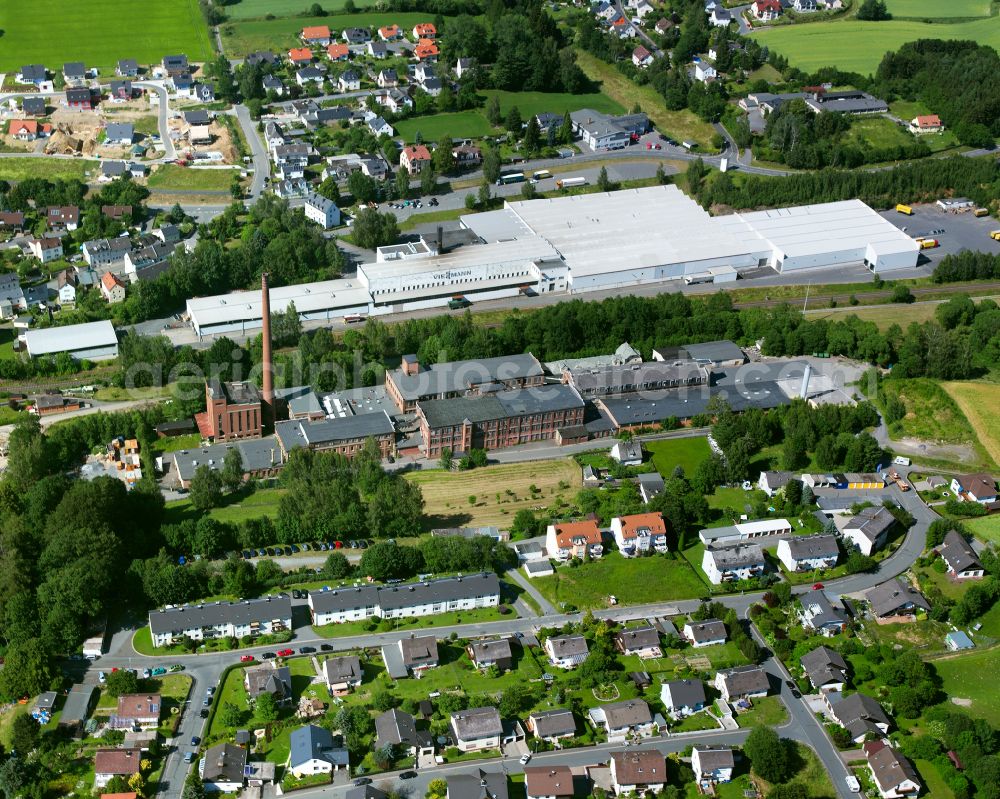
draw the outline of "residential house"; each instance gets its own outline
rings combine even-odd
[[[814,589],[800,597],[802,608],[801,617],[803,625],[825,636],[832,636],[844,631],[848,620],[842,610],[835,607],[822,589]]]
[[[246,669],[244,676],[244,685],[251,703],[264,693],[271,694],[279,704],[287,704],[291,702],[292,696],[292,685],[289,667],[276,665],[272,662],[255,667]]]
[[[471,660],[476,667],[484,670],[494,666],[500,672],[509,671],[513,666],[513,655],[509,638],[494,639],[473,641],[467,646],[466,650]]]
[[[163,57],[161,63],[162,71],[169,76],[173,76],[190,72],[190,66],[186,55],[181,54],[177,55],[168,55]]]
[[[508,781],[506,772],[486,772],[481,769],[477,769],[470,773],[455,774],[447,777],[447,790],[445,799],[509,799]]]
[[[762,548],[758,543],[740,543],[726,547],[716,547],[706,546],[703,556],[702,569],[713,584],[718,585],[724,582],[733,582],[754,578],[764,573],[767,567]]]
[[[127,236],[114,238],[91,240],[83,243],[81,250],[84,260],[87,264],[95,267],[108,266],[124,261],[125,255],[131,250],[132,244]]]
[[[624,441],[617,441],[612,447],[610,453],[610,458],[623,466],[637,466],[642,464],[643,456],[641,442],[635,439]]]
[[[618,36],[621,40],[635,38],[637,35],[636,28],[623,17],[619,17],[612,22],[611,27],[611,32]]]
[[[379,72],[376,78],[376,84],[381,88],[394,88],[398,86],[399,82],[397,71],[391,68],[387,68],[379,71]]]
[[[466,74],[475,68],[475,60],[471,58],[460,58],[456,60],[455,72],[456,76],[460,79]]]
[[[90,88],[72,88],[65,91],[65,102],[67,107],[72,110],[83,111],[93,109],[93,100]]]
[[[875,506],[862,509],[848,521],[842,531],[843,539],[864,554],[870,556],[884,547],[888,538],[888,533],[895,523],[895,518],[884,506]]]
[[[863,747],[871,775],[882,799],[903,799],[907,797],[917,797],[922,789],[922,784],[915,768],[909,760],[892,748],[890,744],[882,740],[866,742]]]
[[[114,102],[124,102],[132,99],[134,95],[134,89],[131,81],[127,80],[115,80],[110,83],[109,92],[110,99]]]
[[[630,557],[653,551],[661,553],[667,552],[666,525],[661,513],[653,512],[612,518],[611,530],[618,548],[623,556]]]
[[[130,123],[108,123],[105,128],[105,144],[120,146],[130,146],[134,138],[134,126]]]
[[[196,83],[192,90],[193,97],[203,103],[212,103],[216,100],[214,85],[207,83]]]
[[[359,73],[353,70],[347,70],[338,77],[338,87],[340,92],[355,91],[360,90],[360,85],[361,77]]]
[[[0,211],[0,229],[14,230],[15,232],[23,230],[25,219],[24,213],[20,211],[13,212],[9,211]]]
[[[419,84],[419,88],[428,94],[433,97],[439,96],[443,88],[443,83],[438,77],[428,77]]]
[[[278,96],[282,96],[285,91],[285,86],[281,79],[273,75],[265,75],[262,80],[262,86],[265,92],[273,92]]]
[[[576,634],[555,636],[546,639],[543,647],[552,665],[564,669],[570,669],[580,665],[587,657],[589,652],[587,641],[582,635]]]
[[[299,67],[307,65],[311,63],[313,59],[313,54],[311,49],[307,48],[292,48],[288,53],[288,59],[293,66]]]
[[[234,602],[220,602],[197,605],[175,605],[162,610],[149,611],[149,620],[153,645],[157,647],[168,646],[186,638],[199,641],[211,638],[256,636],[281,632],[292,629],[291,601],[289,597],[270,596],[264,598]]]
[[[909,123],[909,128],[910,132],[915,134],[930,133],[934,133],[942,131],[944,127],[938,115],[924,115],[913,118]]]
[[[642,45],[638,45],[632,52],[632,61],[635,66],[641,68],[647,67],[653,63],[654,58],[647,48]]]
[[[185,72],[172,76],[170,80],[172,86],[175,94],[179,98],[193,98],[196,83],[191,75]]]
[[[673,22],[666,18],[661,18],[654,26],[655,31],[660,35],[665,35],[673,26]]]
[[[630,737],[650,737],[654,732],[654,720],[648,704],[640,699],[631,699],[595,707],[589,710],[588,715],[595,727],[603,728],[607,734],[609,741],[620,740]]]
[[[386,44],[380,41],[369,41],[366,46],[367,55],[376,59],[383,59],[387,57],[388,51]]]
[[[634,14],[640,20],[644,20],[648,15],[654,12],[655,8],[648,0],[639,0],[639,2],[635,4]]]
[[[770,689],[768,676],[762,667],[755,665],[746,665],[723,670],[716,673],[715,685],[724,700],[731,702],[767,696]]]
[[[713,65],[706,61],[699,59],[694,62],[694,79],[700,82],[708,83],[717,79],[718,73]]]
[[[48,229],[53,230],[59,230],[74,231],[78,228],[79,220],[79,208],[76,206],[53,206],[46,209],[46,221]]]
[[[124,284],[118,276],[111,272],[106,272],[101,278],[100,291],[105,300],[110,304],[115,304],[124,301],[126,293]]]
[[[331,32],[328,26],[309,26],[302,29],[299,37],[303,43],[309,46],[320,46],[324,47],[330,44],[331,40]]]
[[[418,175],[422,170],[425,165],[429,165],[431,161],[431,153],[425,145],[419,144],[417,145],[409,145],[403,148],[400,155],[400,167],[406,170],[411,175]]]
[[[200,762],[199,769],[205,791],[216,793],[235,793],[243,788],[247,761],[247,750],[234,744],[223,742],[209,748]]]
[[[546,551],[549,557],[564,562],[573,558],[582,558],[588,555],[595,558],[603,556],[602,534],[595,520],[584,520],[574,522],[560,523],[548,525],[546,535]]]
[[[24,120],[16,119],[10,121],[8,129],[8,135],[15,139],[25,142],[29,142],[34,141],[40,138],[48,138],[51,134],[53,126],[49,123],[42,123],[36,120]]]
[[[777,557],[789,572],[821,570],[834,567],[838,561],[840,553],[837,540],[834,535],[822,535],[796,536],[781,539],[778,543],[777,550]]]
[[[869,590],[865,595],[876,620],[897,622],[914,621],[919,611],[930,612],[931,605],[919,590],[903,578],[894,578]]]
[[[527,799],[572,799],[574,793],[573,774],[569,766],[563,765],[553,765],[551,766],[528,766],[524,768],[525,784],[526,795]]]
[[[955,579],[975,579],[982,578],[986,572],[973,548],[965,538],[955,530],[951,530],[946,534],[942,544],[938,547],[938,551],[945,562],[947,567],[947,573]]]
[[[789,481],[796,478],[791,471],[761,471],[758,481],[758,487],[769,497],[782,490]]]
[[[716,6],[711,12],[709,16],[709,21],[712,26],[719,27],[727,27],[733,20],[732,13],[727,9],[721,6]]]
[[[33,84],[37,85],[48,81],[48,74],[47,69],[42,65],[34,64],[22,66],[15,74],[15,79],[17,83],[26,84]]]
[[[668,780],[665,757],[658,749],[629,749],[612,752],[610,764],[611,785],[616,797],[624,794],[635,795],[657,794],[662,791]]]
[[[116,70],[116,74],[120,77],[137,77],[139,73],[139,68],[136,59],[121,59],[117,61]]]
[[[780,0],[755,0],[751,7],[751,11],[755,18],[763,22],[776,21],[782,12],[782,8]]]
[[[640,495],[643,501],[647,505],[664,490],[665,486],[663,479],[659,473],[651,472],[638,475],[638,484]]]
[[[137,749],[98,749],[95,754],[94,761],[94,770],[95,774],[94,787],[98,789],[103,788],[116,776],[122,777],[127,781],[131,776],[140,773],[141,750]]]
[[[382,654],[387,666],[387,670],[392,677],[413,675],[417,675],[424,670],[436,667],[439,661],[437,642],[433,636],[412,637],[404,638],[394,644],[388,644],[382,647]]]
[[[290,753],[286,765],[289,772],[299,779],[320,774],[330,775],[342,769],[349,769],[349,758],[347,749],[343,746],[335,746],[331,732],[325,728],[313,725],[306,725],[292,731],[290,735]]]
[[[351,27],[343,30],[342,35],[343,40],[349,44],[362,45],[371,40],[371,36],[370,32],[367,28]]]
[[[842,692],[847,684],[847,663],[840,653],[825,646],[821,646],[800,657],[800,664],[807,678],[815,689],[822,693],[837,692]]]
[[[379,749],[387,745],[397,746],[403,755],[417,758],[434,755],[434,741],[429,731],[416,729],[414,716],[394,708],[376,717],[375,722],[376,737],[375,748]]]
[[[793,7],[798,13],[809,13],[817,11],[817,4],[816,0],[794,0]]]
[[[321,195],[311,192],[305,199],[304,212],[306,218],[318,224],[324,229],[336,227],[341,223],[341,211],[335,202]]]
[[[828,712],[837,724],[847,730],[854,742],[862,743],[869,734],[880,738],[888,732],[891,721],[879,702],[866,694],[856,693],[846,697],[836,692],[829,692],[822,695]]]
[[[563,709],[554,709],[556,710],[536,711],[528,716],[526,725],[529,731],[537,738],[558,746],[561,739],[574,737],[576,733],[576,721],[572,711]]]
[[[156,728],[159,724],[161,701],[159,694],[124,694],[118,697],[117,709],[110,718],[109,725],[112,729],[133,730]]]
[[[701,711],[705,708],[707,700],[704,685],[701,680],[684,679],[665,682],[661,684],[661,700],[668,713],[675,718],[682,718]]]
[[[382,116],[376,116],[368,121],[368,127],[371,133],[377,137],[386,136],[391,136],[395,135],[394,129]]]
[[[47,112],[46,98],[41,96],[27,96],[22,98],[21,109],[24,114],[30,116],[44,116]]]
[[[436,26],[430,22],[416,24],[412,31],[413,38],[416,40],[425,39],[434,39],[437,35]]]
[[[311,83],[321,87],[326,79],[326,72],[318,67],[312,66],[307,66],[296,71],[295,76],[296,83],[303,87]]]
[[[354,689],[361,685],[364,674],[360,659],[354,655],[330,657],[323,662],[323,674],[330,696],[342,696],[348,694]]]
[[[452,148],[452,153],[455,163],[458,168],[466,168],[477,167],[482,161],[482,153],[479,147],[467,144],[463,144]]]
[[[434,41],[425,38],[419,40],[414,50],[414,57],[421,62],[436,62],[439,55],[439,50],[438,46]]]
[[[703,793],[713,795],[715,791],[709,791],[714,785],[731,782],[735,765],[734,751],[731,747],[721,746],[702,745],[693,747],[691,757],[691,766],[695,775],[695,781]]]
[[[642,659],[649,659],[662,657],[661,644],[658,631],[653,626],[643,626],[643,627],[621,630],[615,634],[614,639],[616,649],[626,655],[636,655]]]
[[[378,34],[380,39],[386,42],[397,41],[402,38],[404,34],[400,26],[393,24],[394,25],[385,26],[378,28]]]
[[[62,257],[63,251],[61,239],[44,237],[40,239],[33,238],[28,241],[29,250],[33,256],[45,264]]]
[[[497,707],[489,706],[460,711],[451,714],[450,725],[457,746],[462,752],[479,751],[490,749],[499,749],[503,731],[503,727]]]
[[[152,235],[165,244],[175,244],[181,240],[181,230],[175,225],[167,223],[152,231]]]
[[[969,501],[978,503],[982,505],[992,505],[998,502],[996,482],[991,475],[983,473],[960,475],[953,478],[950,485],[951,490],[958,501]]]
[[[245,57],[245,63],[251,66],[255,66],[260,65],[268,67],[274,67],[280,65],[280,58],[276,53],[269,51],[254,51]]]

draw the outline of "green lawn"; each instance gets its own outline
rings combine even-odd
[[[231,57],[243,56],[257,50],[284,50],[299,45],[298,34],[305,26],[326,25],[335,30],[341,30],[346,27],[379,27],[397,23],[405,30],[411,30],[417,23],[433,21],[434,15],[420,12],[364,12],[351,15],[340,14],[322,17],[295,17],[273,19],[237,20],[224,24],[221,28],[223,43],[226,54]]]
[[[794,742],[795,758],[800,766],[790,782],[802,784],[806,789],[807,795],[812,799],[829,799],[839,794],[835,791],[826,770],[813,750],[805,744]],[[770,792],[770,787],[767,782],[758,777],[756,782],[765,787],[765,796]]]
[[[486,90],[479,93],[488,97],[496,96],[499,100],[502,115],[506,115],[512,107],[516,105],[523,119],[542,112],[559,113],[587,108],[608,114],[622,114],[627,110],[619,103],[600,92],[579,94],[536,92],[512,92],[497,90]]]
[[[156,453],[163,454],[174,452],[185,449],[192,449],[200,446],[201,438],[199,433],[192,433],[178,436],[171,436],[158,439],[154,443],[153,447]]]
[[[20,181],[28,178],[71,179],[84,180],[88,170],[97,168],[97,162],[77,159],[37,157],[39,158],[0,158],[0,180],[13,181]],[[4,12],[0,8],[0,21]]]
[[[682,467],[686,476],[693,475],[699,464],[710,457],[711,451],[706,437],[699,436],[692,438],[668,439],[664,440],[643,442],[644,449],[651,453],[653,463],[659,473],[665,478],[669,478],[677,466]]]
[[[565,602],[580,609],[609,607],[608,596],[613,593],[621,605],[645,604],[654,602],[698,597],[706,593],[706,586],[687,562],[673,554],[654,556],[628,560],[615,551],[600,560],[584,563],[577,567],[564,566],[558,568],[553,576],[537,578],[533,582],[540,592],[558,607]]]
[[[785,723],[788,718],[787,710],[778,696],[769,696],[753,700],[753,708],[737,715],[738,726],[749,729],[760,725],[775,727]]]
[[[481,608],[473,610],[450,612],[425,616],[390,620],[386,620],[385,627],[386,631],[401,630],[414,630],[438,627],[444,627],[468,623],[482,623],[517,618],[516,612],[512,608],[504,615],[496,608]],[[348,636],[362,635],[379,629],[379,623],[373,625],[370,619],[363,621],[338,623],[312,627],[318,635],[330,638]]]
[[[47,0],[43,7],[27,0],[5,0],[0,6],[0,30],[4,31],[0,50],[0,71],[10,72],[24,64],[42,63],[51,70],[60,68],[65,61],[83,60],[88,67],[98,67],[104,74],[111,71],[119,58],[130,57],[142,64],[158,63],[165,54],[176,52],[185,53],[192,61],[199,62],[209,59],[212,51],[205,22],[196,0],[145,0],[140,4],[111,0],[89,0],[83,3],[72,0]],[[141,20],[130,15],[141,9]]]
[[[915,758],[914,764],[923,782],[924,790],[920,795],[926,799],[954,799],[954,793],[947,784],[936,767],[929,761]]]
[[[248,19],[265,16],[269,14],[278,17],[290,17],[308,11],[313,4],[315,0],[240,0],[240,2],[225,7],[225,13],[228,18],[234,20]],[[346,0],[323,0],[320,4],[327,13],[337,13],[343,11]],[[374,0],[355,0],[355,7],[364,8],[375,5]]]
[[[896,51],[904,43],[924,38],[973,40],[995,47],[1000,46],[1000,26],[993,17],[959,23],[931,24],[909,20],[893,20],[881,22],[863,22],[852,19],[797,25],[763,26],[753,34],[761,44],[788,58],[791,65],[808,72],[835,63],[840,70],[873,74],[886,51]],[[939,4],[940,14],[954,16],[954,4]],[[959,0],[958,7],[963,8],[977,0]],[[919,0],[920,4],[932,5],[933,0]],[[914,2],[914,0],[895,0],[899,2]]]
[[[886,6],[895,19],[914,19],[918,20],[942,18],[947,19],[972,18],[988,17],[990,13],[990,0],[950,0],[946,3],[941,3],[936,0],[887,0]]]
[[[1000,666],[1000,650],[990,650],[974,651],[954,657],[935,660],[933,665],[942,682],[943,692],[951,699],[970,699],[972,704],[962,708],[972,716],[994,719],[1000,700],[1000,683],[997,679],[998,664]]]
[[[494,130],[480,110],[468,110],[459,112],[438,114],[402,120],[396,124],[397,133],[408,142],[415,142],[418,132],[424,142],[436,141],[446,136],[457,138],[475,138],[490,135]]]
[[[880,117],[853,119],[850,130],[846,139],[862,147],[877,149],[899,146],[906,146],[912,144],[913,136],[891,120]]]
[[[168,164],[160,167],[149,176],[148,183],[150,189],[178,189],[189,190],[226,191],[230,188],[233,176],[240,175],[238,171],[230,169],[198,169],[172,164]]]
[[[995,515],[968,520],[963,523],[977,538],[1000,546],[1000,516]]]
[[[216,520],[231,523],[268,516],[272,518],[277,517],[279,502],[286,490],[278,488],[259,488],[250,495],[239,494],[225,496],[223,500],[224,504],[209,511],[209,515]],[[198,515],[188,498],[168,503],[166,507],[168,519],[172,522],[178,522],[190,517],[195,519]]]

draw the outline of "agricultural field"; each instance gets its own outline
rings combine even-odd
[[[28,178],[71,179],[85,180],[88,169],[98,169],[98,162],[79,159],[40,157],[36,158],[0,158],[0,180],[13,181],[20,181]]]
[[[435,142],[445,137],[454,138],[478,138],[492,134],[494,130],[480,109],[473,109],[452,113],[443,113],[427,116],[416,117],[402,120],[396,124],[397,134],[408,142],[416,142],[418,132],[423,142]]]
[[[887,0],[886,6],[895,19],[914,19],[918,20],[933,19],[956,19],[989,17],[990,13],[991,0],[951,0],[947,3],[941,3],[934,0]]]
[[[341,14],[322,17],[302,17],[280,18],[272,20],[261,19],[226,22],[220,29],[226,54],[233,59],[258,50],[284,50],[299,44],[298,34],[305,26],[326,25],[333,29],[342,29],[346,27],[379,27],[391,24],[398,24],[405,30],[411,30],[417,23],[431,21],[434,15],[414,12],[364,12],[350,15]]]
[[[708,459],[711,453],[707,438],[703,436],[699,437],[671,439],[643,442],[643,448],[651,454],[651,459],[656,469],[665,479],[670,477],[676,467],[680,466],[688,477],[693,475],[699,464],[704,460]]]
[[[1000,384],[976,381],[944,382],[943,388],[966,416],[979,441],[996,464],[1000,464],[1000,419],[995,411],[1000,407]]]
[[[576,49],[578,64],[590,80],[600,83],[602,93],[628,110],[638,104],[659,131],[679,141],[695,141],[703,151],[712,152],[711,141],[715,132],[712,126],[687,109],[674,112],[666,109],[662,98],[651,86],[639,86],[611,65],[580,49]],[[835,59],[826,63],[837,63]],[[803,27],[816,27],[812,25]]]
[[[148,180],[148,185],[151,190],[162,189],[201,191],[218,191],[227,192],[231,185],[233,176],[239,174],[237,170],[225,169],[198,169],[178,166],[172,163],[158,167],[150,176]]]
[[[497,90],[485,90],[479,93],[489,98],[494,96],[498,98],[502,115],[506,115],[512,107],[517,106],[523,120],[542,112],[559,113],[587,108],[606,114],[624,114],[627,109],[601,92],[576,94],[536,92],[512,92]]]
[[[992,17],[963,22],[932,24],[911,20],[893,20],[881,22],[862,22],[854,19],[760,28],[753,34],[762,44],[788,58],[791,65],[808,72],[834,63],[843,71],[852,71],[867,75],[874,73],[884,54],[896,50],[904,43],[923,38],[956,39],[968,39],[995,47],[1000,46],[1000,27]],[[951,4],[942,4],[940,12],[950,17],[956,15]],[[965,6],[968,0],[960,0],[959,7]],[[912,0],[897,0],[897,2],[912,2]]]
[[[655,602],[694,598],[708,593],[706,586],[688,562],[676,554],[660,555],[635,559],[626,559],[616,552],[611,552],[602,559],[584,563],[576,567],[565,566],[557,568],[555,575],[533,579],[533,585],[558,608],[567,603],[580,609],[609,607],[609,594],[614,594],[620,605],[646,604]]]
[[[239,0],[236,4],[225,6],[225,13],[228,19],[235,20],[262,18],[269,14],[278,17],[290,17],[308,11],[316,0]],[[327,13],[336,14],[343,12],[346,0],[323,0],[320,4]],[[361,9],[375,6],[374,0],[355,0],[355,6]]]
[[[942,689],[950,699],[968,700],[970,704],[957,705],[973,716],[984,718],[994,718],[1000,698],[1000,683],[996,678],[997,652],[990,650],[983,650],[940,659],[933,661],[935,669],[942,682]]]
[[[145,0],[141,6],[141,20],[130,22],[126,17],[140,6],[120,0],[89,0],[85,4],[74,0],[49,0],[41,13],[38,4],[24,0],[5,0],[0,6],[0,30],[4,31],[0,51],[0,72],[11,72],[24,64],[43,63],[51,70],[68,61],[80,60],[104,73],[112,72],[118,59],[131,56],[141,64],[159,62],[164,55],[173,52],[185,53],[194,63],[211,59],[212,51],[208,30],[197,0]]]
[[[518,510],[547,507],[561,497],[571,499],[582,486],[581,468],[570,458],[514,464],[494,465],[467,471],[451,472],[440,470],[424,470],[407,474],[405,478],[421,486],[425,502],[424,511],[427,528],[462,526],[509,526]],[[470,504],[469,497],[476,500]]]

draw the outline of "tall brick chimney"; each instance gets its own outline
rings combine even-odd
[[[273,425],[275,420],[272,353],[271,348],[271,336],[270,303],[268,281],[268,274],[264,272],[261,279],[262,305],[262,367],[263,371],[262,380],[262,420],[266,426]]]

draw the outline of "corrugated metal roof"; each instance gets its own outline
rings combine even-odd
[[[118,342],[112,323],[106,320],[96,322],[58,327],[30,330],[26,332],[26,343],[29,354],[34,356],[87,349],[115,346]]]

